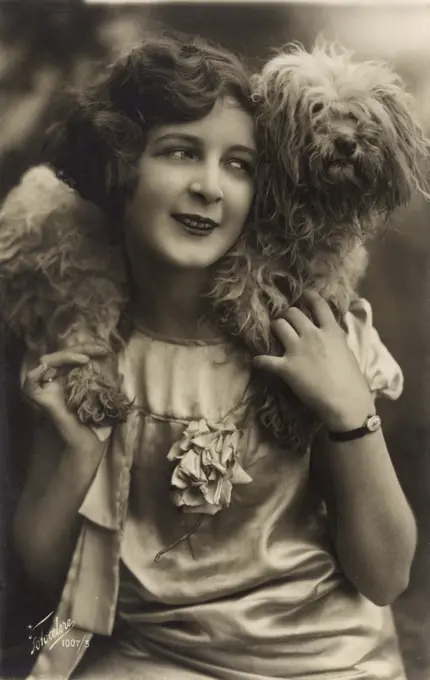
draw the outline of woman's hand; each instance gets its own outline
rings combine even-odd
[[[315,323],[297,308],[291,307],[283,319],[276,320],[273,324],[273,329],[284,349],[284,354],[280,357],[264,355],[255,357],[253,365],[276,374],[285,381],[303,402],[332,430],[348,430],[357,428],[362,426],[367,416],[374,412],[373,398],[355,357],[347,345],[345,333],[339,326],[327,302],[316,293],[305,293]]]
[[[66,444],[73,446],[84,443],[84,439],[92,441],[97,439],[93,432],[88,428],[80,424],[74,413],[69,410],[66,403],[64,392],[64,377],[71,368],[88,363],[91,358],[100,358],[107,354],[106,348],[94,343],[86,343],[41,356],[37,365],[29,367],[24,377],[22,388],[23,393],[31,403],[46,413],[62,436]]]

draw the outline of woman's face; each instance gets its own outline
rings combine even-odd
[[[128,251],[137,264],[139,251],[170,265],[179,268],[205,268],[219,260],[233,245],[241,233],[251,205],[254,190],[253,179],[256,156],[253,119],[231,97],[217,101],[209,115],[198,121],[155,127],[150,131],[145,149],[140,159],[138,186],[133,196],[126,204],[125,217]]]

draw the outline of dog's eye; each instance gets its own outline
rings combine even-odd
[[[323,103],[321,102],[316,102],[312,104],[311,109],[311,114],[314,115],[315,115],[322,111],[323,107]]]
[[[353,113],[350,112],[347,117],[350,121],[354,123],[358,123],[359,121],[358,116]]]

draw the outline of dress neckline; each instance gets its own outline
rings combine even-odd
[[[221,336],[217,336],[211,339],[203,340],[195,338],[179,338],[158,333],[148,329],[140,323],[134,322],[134,327],[137,332],[146,337],[154,341],[167,345],[176,345],[192,347],[220,346],[224,345],[225,346],[229,344],[227,340]]]

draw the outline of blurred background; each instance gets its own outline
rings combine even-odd
[[[309,48],[320,33],[356,50],[358,57],[388,59],[405,80],[416,99],[419,118],[430,135],[430,5],[340,5],[280,3],[223,3],[87,4],[79,0],[2,0],[0,7],[0,201],[37,157],[42,133],[51,120],[57,91],[66,83],[80,85],[90,79],[104,59],[112,57],[149,32],[165,27],[202,35],[243,54],[253,68],[258,69],[273,49],[296,39]],[[380,404],[387,438],[397,472],[418,520],[420,539],[409,588],[394,607],[409,680],[429,680],[430,676],[430,331],[430,206],[417,197],[408,209],[396,215],[387,233],[374,244],[369,272],[363,284],[363,293],[373,304],[375,324],[381,336],[405,372],[405,390],[400,402]],[[15,558],[10,541],[10,522],[22,482],[30,441],[17,384],[17,372],[22,348],[0,337],[0,407],[1,481],[1,612],[4,665],[0,677],[23,677],[31,657],[26,628],[47,615],[46,603],[27,582]]]

